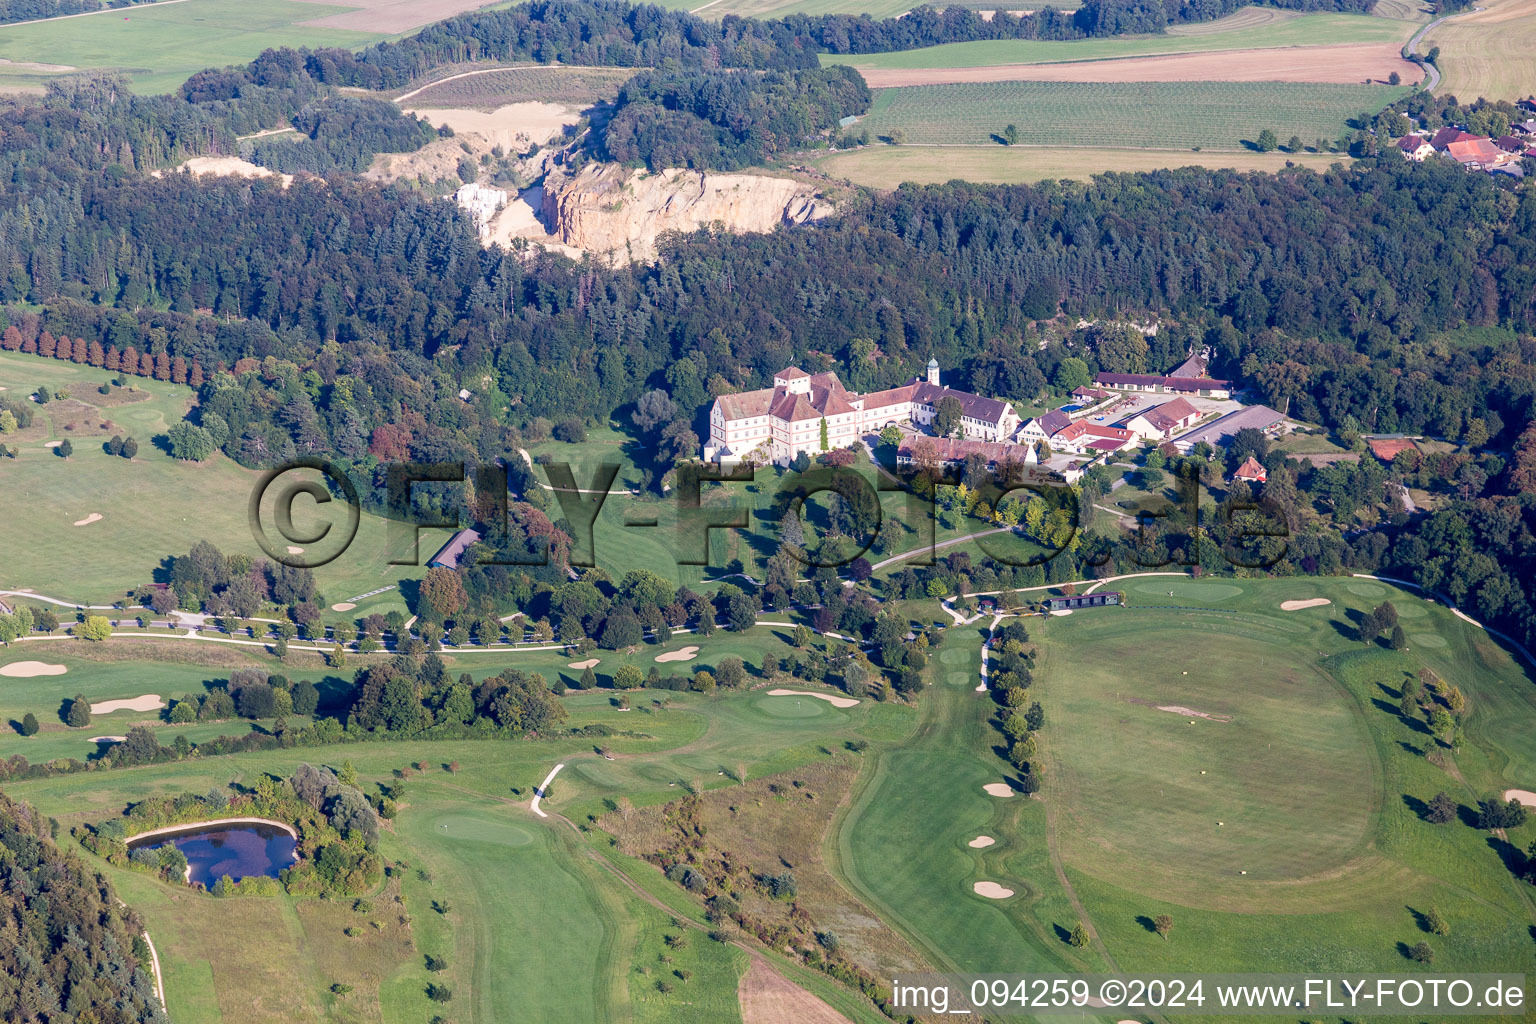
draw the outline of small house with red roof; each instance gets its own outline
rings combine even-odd
[[[1232,480],[1250,483],[1267,483],[1267,472],[1265,467],[1251,454],[1234,473]]]

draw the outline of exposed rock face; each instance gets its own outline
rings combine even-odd
[[[788,178],[670,169],[655,173],[631,171],[614,164],[590,164],[573,176],[549,175],[544,184],[542,220],[560,243],[604,256],[613,262],[655,259],[657,236],[668,231],[688,232],[715,225],[734,232],[767,232],[781,224],[800,224],[829,215],[834,206],[811,185]]]

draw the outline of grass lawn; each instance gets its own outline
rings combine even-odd
[[[903,87],[877,90],[870,112],[861,123],[876,138],[900,129],[908,143],[953,146],[981,146],[992,142],[1008,123],[1016,124],[1021,145],[1147,148],[1198,147],[1240,151],[1265,128],[1272,129],[1282,141],[1298,135],[1305,144],[1334,139],[1346,131],[1348,119],[1378,111],[1409,91],[1410,87],[1299,83],[1129,83],[995,82]]]
[[[0,27],[0,56],[14,62],[33,62],[67,66],[64,70],[87,69],[116,69],[129,74],[134,89],[143,93],[171,92],[196,70],[249,61],[268,48],[288,46],[357,48],[382,38],[382,34],[311,27],[300,23],[341,13],[344,8],[326,4],[301,3],[290,0],[187,0],[161,6],[125,9],[81,18],[57,19],[25,25]],[[27,68],[0,69],[0,86],[34,86],[50,77]]]
[[[186,552],[197,540],[206,539],[225,552],[267,557],[254,538],[248,518],[248,502],[261,476],[218,454],[202,464],[175,460],[152,440],[184,417],[192,396],[188,387],[133,377],[130,387],[102,397],[97,388],[115,375],[100,369],[18,353],[0,353],[0,383],[9,397],[21,398],[44,386],[71,396],[36,407],[33,425],[10,440],[21,450],[18,458],[0,463],[0,521],[5,522],[6,556],[0,567],[0,589],[28,589],[69,602],[108,604],[151,579],[165,557]],[[420,566],[390,566],[388,561],[407,550],[408,530],[393,536],[386,521],[364,512],[356,538],[342,556],[315,571],[327,605],[425,574],[425,562],[446,537],[447,531],[422,531]],[[132,462],[105,453],[101,445],[114,434],[136,437],[140,451]],[[359,605],[355,615],[406,607],[395,589]],[[322,522],[308,498],[294,505],[295,528],[307,532]],[[47,444],[70,438],[74,454],[63,460]],[[269,498],[264,514],[269,537],[282,541],[272,524]],[[71,525],[94,514],[103,518],[84,526]]]
[[[1218,31],[1216,22],[1200,26],[1211,31],[1092,38],[1080,40],[985,40],[945,44],[911,50],[869,54],[826,54],[821,57],[823,64],[846,64],[870,68],[937,68],[1100,60],[1161,54],[1257,48],[1381,42],[1405,40],[1412,34],[1412,25],[1377,17],[1336,14],[1313,14],[1275,19]]]
[[[894,188],[903,183],[937,184],[956,179],[977,182],[1007,184],[1033,183],[1044,180],[1085,180],[1091,176],[1109,172],[1141,172],[1189,166],[1273,172],[1293,164],[1321,171],[1335,163],[1350,163],[1349,157],[1337,154],[1232,152],[1051,146],[988,146],[870,146],[822,158],[818,164],[826,173],[874,188]]]

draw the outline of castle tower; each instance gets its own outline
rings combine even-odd
[[[927,368],[927,382],[936,386],[940,383],[940,376],[939,365],[936,358],[930,358]]]

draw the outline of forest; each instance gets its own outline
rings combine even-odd
[[[680,167],[734,170],[771,160],[783,152],[804,148],[834,128],[841,118],[867,112],[872,93],[857,72],[844,65],[826,68],[749,75],[722,71],[642,72],[621,86],[614,115],[604,130],[603,143],[610,158],[628,164],[643,164],[652,170]]]
[[[0,938],[0,963],[9,982],[0,992],[0,1015],[9,1021],[32,1022],[63,1020],[97,1021],[101,1024],[162,1024],[169,1020],[156,997],[142,925],[135,912],[119,902],[110,883],[98,873],[88,870],[76,854],[61,850],[54,841],[58,825],[29,806],[0,794]]]

